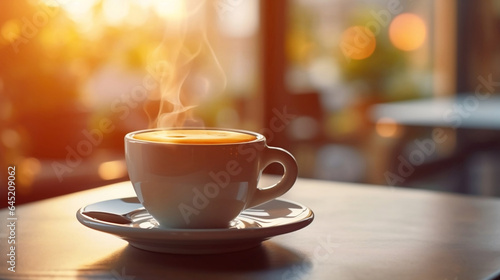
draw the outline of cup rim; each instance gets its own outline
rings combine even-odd
[[[260,142],[265,142],[266,139],[265,136],[259,133],[251,131],[239,129],[226,128],[210,127],[171,127],[167,128],[158,128],[138,130],[130,132],[125,135],[125,141],[133,143],[143,143],[163,145],[169,145],[192,146],[213,146],[236,145],[248,144]],[[256,139],[249,141],[244,142],[226,143],[201,144],[187,143],[177,143],[161,142],[138,139],[133,137],[134,135],[147,132],[156,131],[160,131],[162,130],[218,130],[235,132],[253,135]]]

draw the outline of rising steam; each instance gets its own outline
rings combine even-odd
[[[148,72],[152,73],[159,85],[158,91],[152,94],[150,98],[159,102],[158,114],[154,117],[150,117],[150,127],[164,128],[169,127],[196,126],[203,126],[203,122],[195,118],[192,109],[224,90],[226,85],[226,78],[221,66],[209,41],[207,29],[210,25],[209,20],[211,15],[210,6],[207,1],[191,0],[193,1],[181,1],[184,6],[176,15],[166,21],[163,40],[151,56],[151,61],[148,66]]]

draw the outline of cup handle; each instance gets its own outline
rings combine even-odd
[[[263,152],[261,159],[261,173],[269,164],[276,162],[280,164],[284,167],[284,173],[280,181],[273,185],[263,189],[258,188],[245,208],[253,207],[278,197],[287,192],[294,184],[297,178],[298,172],[298,166],[292,154],[285,150],[280,148],[266,146],[266,148]]]

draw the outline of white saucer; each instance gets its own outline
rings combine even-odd
[[[246,249],[257,246],[263,241],[274,236],[298,230],[307,226],[313,221],[314,215],[311,209],[297,203],[282,199],[276,199],[250,209],[246,209],[232,222],[230,228],[220,229],[172,229],[159,227],[156,221],[142,206],[137,198],[124,198],[99,202],[81,208],[77,213],[77,219],[84,225],[93,229],[113,234],[129,242],[132,246],[149,251],[180,254],[208,254],[232,252]],[[92,211],[106,212],[111,207],[118,207],[130,213],[130,223],[115,223],[86,215],[85,212]]]

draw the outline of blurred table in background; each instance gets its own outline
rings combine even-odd
[[[376,121],[393,121],[399,124],[414,126],[440,127],[476,129],[500,130],[500,96],[494,96],[484,97],[470,93],[472,94],[446,98],[420,99],[409,101],[398,102],[379,104],[372,107],[372,118]]]
[[[399,164],[396,158],[400,155],[406,155],[419,148],[414,145],[415,140],[423,141],[430,140],[434,141],[433,137],[438,133],[445,137],[443,143],[435,143],[439,149],[432,155],[428,155],[424,163],[416,168],[414,173],[407,179],[421,185],[434,181],[434,185],[442,184],[436,188],[441,190],[471,194],[494,196],[500,196],[500,122],[500,96],[487,93],[470,93],[458,95],[454,97],[447,97],[378,104],[371,108],[371,117],[377,126],[396,126],[405,128],[388,161],[393,161],[392,170]]]

